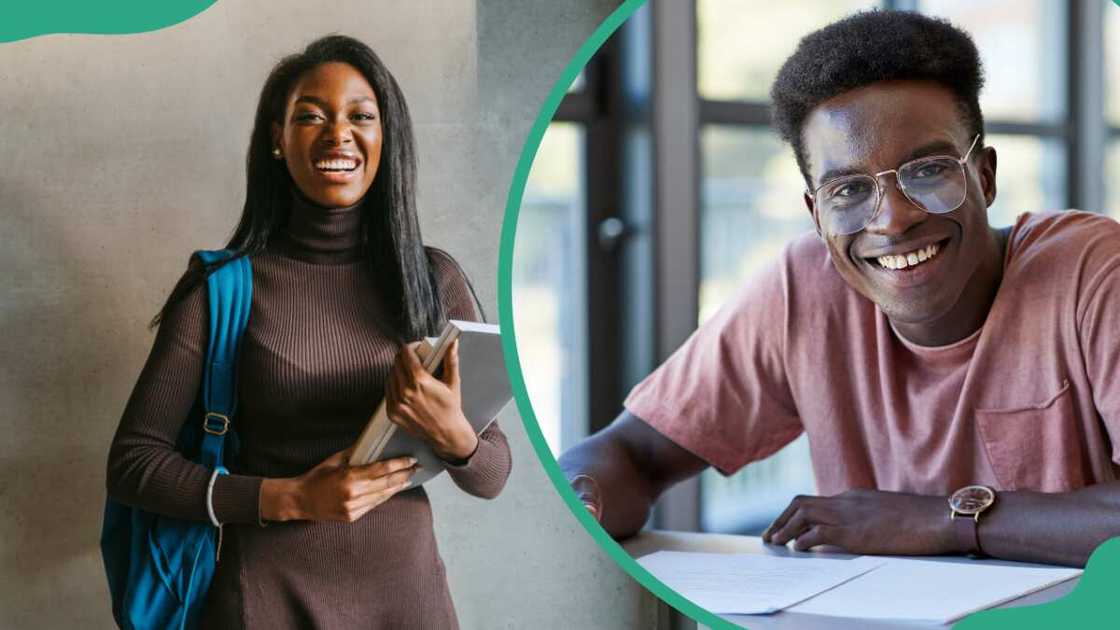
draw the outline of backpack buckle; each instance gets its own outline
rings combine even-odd
[[[222,414],[214,412],[207,412],[204,418],[203,429],[208,433],[219,436],[227,434],[230,423],[230,419],[226,416]],[[217,426],[211,425],[211,418],[222,423]]]

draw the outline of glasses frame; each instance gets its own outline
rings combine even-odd
[[[881,210],[882,201],[885,195],[885,186],[880,183],[880,177],[893,173],[895,177],[895,186],[911,204],[929,214],[945,214],[959,209],[967,198],[968,182],[966,165],[982,134],[976,134],[968,150],[963,157],[957,158],[951,155],[935,155],[919,157],[901,164],[897,168],[882,171],[874,174],[858,173],[833,178],[812,189],[807,188],[805,192],[813,199],[813,215],[818,235],[823,234],[819,216],[820,201],[816,194],[823,188],[843,179],[858,177],[867,177],[874,181],[877,194],[874,211],[863,225],[857,229],[850,232],[834,233],[838,235],[849,235],[858,233],[875,221]],[[939,212],[933,212],[911,198],[898,178],[899,172],[908,166],[917,162],[928,161],[938,159],[951,159],[957,162],[965,177],[965,194],[961,201],[955,207]]]

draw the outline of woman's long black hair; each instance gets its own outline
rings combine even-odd
[[[403,342],[439,333],[445,314],[429,257],[422,243],[415,202],[416,178],[416,152],[411,120],[403,94],[393,76],[370,48],[354,38],[331,34],[310,43],[304,51],[284,58],[273,68],[261,91],[247,157],[247,194],[240,221],[226,248],[238,255],[250,255],[264,250],[272,234],[283,228],[289,214],[294,185],[284,162],[271,157],[271,124],[283,124],[287,99],[297,80],[306,72],[326,62],[344,62],[356,68],[372,86],[378,102],[382,128],[382,152],[377,174],[360,207],[363,255],[372,271],[385,304],[398,306],[399,311],[391,314],[393,331]],[[218,266],[192,265],[151,323],[154,328],[170,309]]]

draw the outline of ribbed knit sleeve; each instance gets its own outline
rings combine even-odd
[[[495,421],[480,434],[478,447],[467,461],[459,464],[447,463],[447,472],[459,488],[473,495],[484,498],[494,498],[501,492],[511,471],[512,461],[507,439]],[[429,254],[432,261],[442,301],[447,310],[448,318],[469,321],[482,321],[482,316],[465,273],[449,254],[434,248],[428,248]]]
[[[448,462],[446,468],[454,483],[463,490],[475,496],[490,499],[499,495],[507,480],[511,470],[512,461],[507,439],[495,421],[480,435],[477,449],[466,462],[459,465]]]
[[[189,292],[162,320],[151,351],[128,400],[110,449],[107,470],[107,491],[115,500],[153,512],[178,518],[207,521],[206,494],[212,470],[184,458],[175,448],[179,433],[199,393],[208,341],[207,286],[204,281]],[[256,523],[258,519],[259,497],[262,478],[232,474],[220,476],[215,483],[213,497],[215,513],[220,522]]]

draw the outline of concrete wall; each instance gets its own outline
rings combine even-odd
[[[259,86],[275,60],[327,31],[348,33],[371,43],[400,80],[414,114],[420,148],[422,221],[426,239],[453,252],[472,275],[493,320],[498,236],[508,185],[520,148],[546,92],[572,54],[617,2],[602,0],[503,2],[497,0],[339,1],[327,5],[286,0],[238,2],[228,0],[177,26],[145,34],[114,36],[53,35],[0,46],[0,331],[0,628],[112,628],[97,541],[104,497],[104,467],[108,444],[153,338],[145,325],[182,271],[191,250],[222,245],[234,226],[244,195],[244,154]],[[540,469],[513,410],[500,419],[515,449],[515,471],[504,494],[493,503],[470,499],[441,481],[431,487],[437,530],[463,628],[631,628],[651,625],[653,611],[641,607],[638,587],[617,569],[571,517]]]

